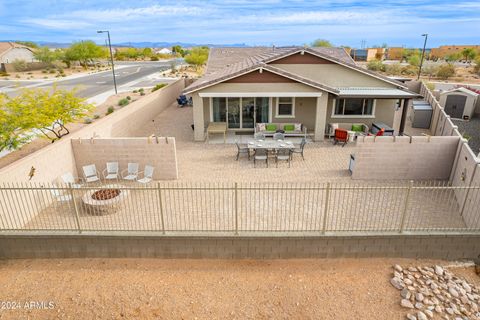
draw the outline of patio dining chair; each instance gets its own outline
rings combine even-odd
[[[102,174],[105,180],[118,180],[119,176],[119,166],[118,162],[107,162],[106,164],[106,168],[103,170]]]
[[[278,149],[276,152],[275,160],[277,169],[278,167],[278,162],[281,161],[287,161],[290,168],[291,160],[291,150],[289,149]]]
[[[247,145],[243,144],[241,145],[236,141],[235,143],[237,148],[237,152],[236,159],[238,161],[240,154],[247,154],[249,161],[250,159],[250,151]]]
[[[143,178],[137,180],[137,182],[144,184],[146,184],[152,181],[153,179],[154,167],[150,165],[146,165],[144,171],[139,174],[143,174]]]
[[[274,133],[273,138],[273,140],[285,140],[285,136],[284,133],[278,132],[276,133]]]
[[[83,169],[84,179],[86,183],[96,182],[100,181],[100,178],[98,176],[98,172],[96,168],[95,164],[90,164],[92,165],[87,165],[82,168]]]
[[[265,162],[268,169],[268,153],[266,149],[256,149],[254,155],[253,154],[254,160],[254,167],[256,167],[256,162],[257,160],[261,161],[265,161]]]
[[[61,176],[62,181],[66,184],[71,185],[71,187],[76,188],[80,188],[81,186],[81,184],[76,181],[80,181],[80,178],[75,178],[71,172],[67,172]]]
[[[128,163],[127,167],[128,168],[123,171],[122,172],[122,178],[125,180],[130,181],[136,181],[139,173],[139,164],[137,163]]]
[[[295,148],[291,150],[290,157],[293,158],[293,155],[294,153],[301,154],[303,161],[304,159],[304,150],[306,143],[306,139],[304,138],[302,138],[301,142],[298,148]]]
[[[61,203],[66,202],[72,201],[72,196],[69,194],[65,194],[61,191],[63,190],[55,189],[50,189],[50,191],[56,201]],[[54,187],[58,187],[56,186],[54,185]]]
[[[335,130],[334,140],[333,144],[335,145],[338,143],[343,143],[342,147],[344,147],[347,143],[349,138],[348,135],[348,131],[343,129],[338,128],[336,129]]]

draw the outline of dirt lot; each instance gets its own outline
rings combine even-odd
[[[143,259],[55,259],[51,260],[22,260],[0,261],[0,301],[17,301],[23,308],[15,310],[0,310],[0,319],[121,319],[336,319],[405,319],[406,311],[399,306],[400,297],[399,292],[388,283],[392,273],[392,265],[398,263],[404,266],[413,265],[452,264],[448,262],[420,261],[405,259],[335,259],[301,260],[177,260]],[[480,285],[480,278],[474,274],[473,268],[456,268],[450,270],[465,277],[471,282]],[[25,301],[43,302],[47,309],[25,309]]]
[[[4,76],[0,78],[2,80],[19,80],[50,79],[56,79],[61,78],[72,75],[85,74],[90,74],[110,70],[111,68],[106,66],[102,67],[91,67],[87,69],[77,66],[79,67],[63,68],[58,69],[54,67],[46,69],[40,70],[36,70],[20,72],[9,72],[8,76]],[[63,73],[62,73],[58,70],[63,70]]]

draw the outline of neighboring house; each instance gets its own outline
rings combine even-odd
[[[350,56],[356,61],[362,61],[383,60],[385,57],[385,52],[386,52],[385,48],[368,48],[366,49],[354,49],[350,50]]]
[[[36,61],[34,57],[34,51],[28,47],[12,42],[0,42],[0,63],[11,63],[16,60],[23,60],[27,62],[32,62]]]
[[[172,54],[172,51],[170,49],[166,48],[161,48],[163,49],[155,50],[156,55],[157,54]]]
[[[203,141],[205,137],[205,129],[210,122],[226,122],[229,130],[252,132],[256,123],[301,123],[307,127],[309,135],[316,140],[323,140],[330,123],[363,123],[370,127],[373,122],[381,122],[401,132],[405,124],[406,112],[402,112],[405,101],[417,96],[402,83],[357,66],[343,48],[309,48],[299,47],[277,48],[255,47],[257,48],[211,48],[205,75],[185,89],[184,93],[193,97],[194,135],[196,141]]]

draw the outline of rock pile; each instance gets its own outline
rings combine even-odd
[[[457,277],[449,271],[437,265],[433,267],[413,267],[403,268],[398,265],[394,265],[393,278],[389,281],[394,287],[400,291],[401,298],[400,305],[410,310],[405,319],[414,320],[445,319],[446,320],[480,320],[480,289],[476,287],[464,280]]]

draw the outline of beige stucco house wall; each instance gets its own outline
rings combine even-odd
[[[0,55],[0,63],[11,63],[15,61],[16,60],[22,60],[28,62],[32,62],[36,61],[31,50],[27,49],[28,48],[16,47],[18,48],[13,48]]]

